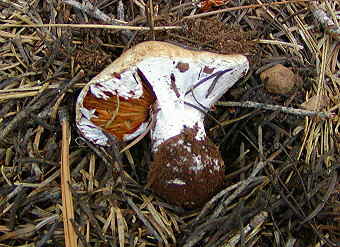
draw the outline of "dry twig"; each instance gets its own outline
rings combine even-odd
[[[146,31],[152,31],[150,30],[158,31],[175,30],[179,30],[183,28],[180,26],[158,26],[153,28],[153,29],[149,27],[131,26],[111,25],[89,24],[26,24],[28,25],[22,24],[2,24],[1,28],[21,28],[39,28],[50,27],[71,28],[83,28],[94,29],[92,28],[98,29],[119,30],[125,30]]]
[[[244,102],[230,102],[232,101],[222,102],[221,101],[216,103],[217,106],[236,107],[240,107],[253,108],[269,110],[276,111],[280,111],[285,113],[297,115],[305,117],[306,116],[316,116],[320,118],[327,119],[331,119],[335,117],[335,114],[331,113],[314,111],[311,111],[300,109],[275,105],[271,105],[267,104],[248,101]]]
[[[92,4],[90,1],[86,0],[81,3],[77,2],[79,1],[71,0],[64,0],[63,2],[78,9],[83,11],[89,15],[104,22],[104,23],[118,25],[126,25],[127,23],[123,21],[115,19],[110,17],[94,6]]]
[[[65,247],[77,247],[77,236],[75,232],[73,224],[74,218],[74,213],[73,200],[71,191],[70,187],[71,183],[69,161],[69,145],[71,137],[70,127],[69,124],[68,115],[65,109],[61,109],[59,113],[59,118],[61,123],[62,131],[62,144],[61,167],[61,181],[63,208],[63,215],[65,243]]]

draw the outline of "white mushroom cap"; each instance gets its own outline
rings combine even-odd
[[[93,142],[100,145],[107,145],[108,137],[89,120],[96,115],[94,110],[86,109],[83,105],[83,100],[89,90],[98,98],[108,98],[106,92],[111,92],[127,99],[139,97],[143,94],[141,80],[136,80],[138,68],[151,85],[156,96],[160,111],[157,115],[157,124],[153,132],[154,148],[167,139],[180,133],[184,126],[191,127],[198,123],[200,129],[198,135],[202,137],[205,135],[202,120],[205,114],[184,103],[191,104],[203,110],[207,110],[241,77],[247,72],[249,65],[245,55],[223,55],[209,52],[189,50],[164,42],[150,41],[139,44],[125,52],[117,59],[89,82],[84,88],[78,98],[76,122],[83,135]],[[134,133],[125,135],[124,140],[131,140],[146,130],[147,122]],[[119,74],[120,78],[115,77],[114,74]],[[209,87],[213,88],[209,93]]]

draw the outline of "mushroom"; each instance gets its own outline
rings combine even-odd
[[[78,98],[76,110],[76,123],[82,135],[94,143],[101,145],[109,145],[109,135],[119,141],[129,141],[151,129],[152,151],[153,157],[148,176],[148,185],[154,192],[173,204],[191,208],[199,207],[212,197],[224,184],[224,164],[217,146],[210,141],[205,132],[204,121],[205,114],[222,95],[240,78],[247,72],[249,65],[246,57],[242,55],[225,55],[202,51],[189,50],[166,42],[148,41],[139,44],[128,50],[88,83],[81,92]]]

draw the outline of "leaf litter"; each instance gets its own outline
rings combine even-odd
[[[200,9],[200,1],[119,1],[88,0],[84,1],[14,1],[0,0],[0,243],[6,246],[279,246],[336,246],[339,242],[339,186],[338,179],[340,139],[339,128],[340,85],[339,74],[339,4],[336,0],[314,1],[308,0],[274,1],[264,0],[228,1],[220,6],[212,5],[211,9]],[[148,167],[152,159],[150,152],[150,140],[146,138],[123,153],[118,152],[125,146],[114,142],[110,148],[97,147],[83,139],[77,131],[74,121],[75,101],[81,88],[125,50],[141,41],[154,39],[170,42],[192,49],[207,50],[224,54],[241,53],[248,56],[252,70],[226,94],[211,114],[218,122],[206,118],[206,127],[212,140],[219,146],[227,167],[224,188],[199,210],[188,210],[171,205],[145,188]],[[261,71],[277,64],[287,65],[303,79],[303,85],[287,95],[275,95],[266,91],[259,78]],[[292,115],[289,108],[302,110],[302,104],[310,99],[328,97],[327,104],[312,103],[316,110],[326,113],[324,118],[317,115]],[[277,107],[268,112],[269,104],[288,108],[285,113]],[[255,102],[255,110],[243,106],[250,101]],[[231,100],[239,103],[225,106]]]

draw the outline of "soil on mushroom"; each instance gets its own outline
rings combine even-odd
[[[209,139],[197,140],[197,128],[191,129],[187,128],[180,134],[166,141],[157,147],[157,150],[150,165],[150,171],[148,179],[148,185],[157,191],[171,203],[189,208],[196,208],[201,206],[211,198],[216,192],[222,188],[224,177],[224,163],[216,146]]]

